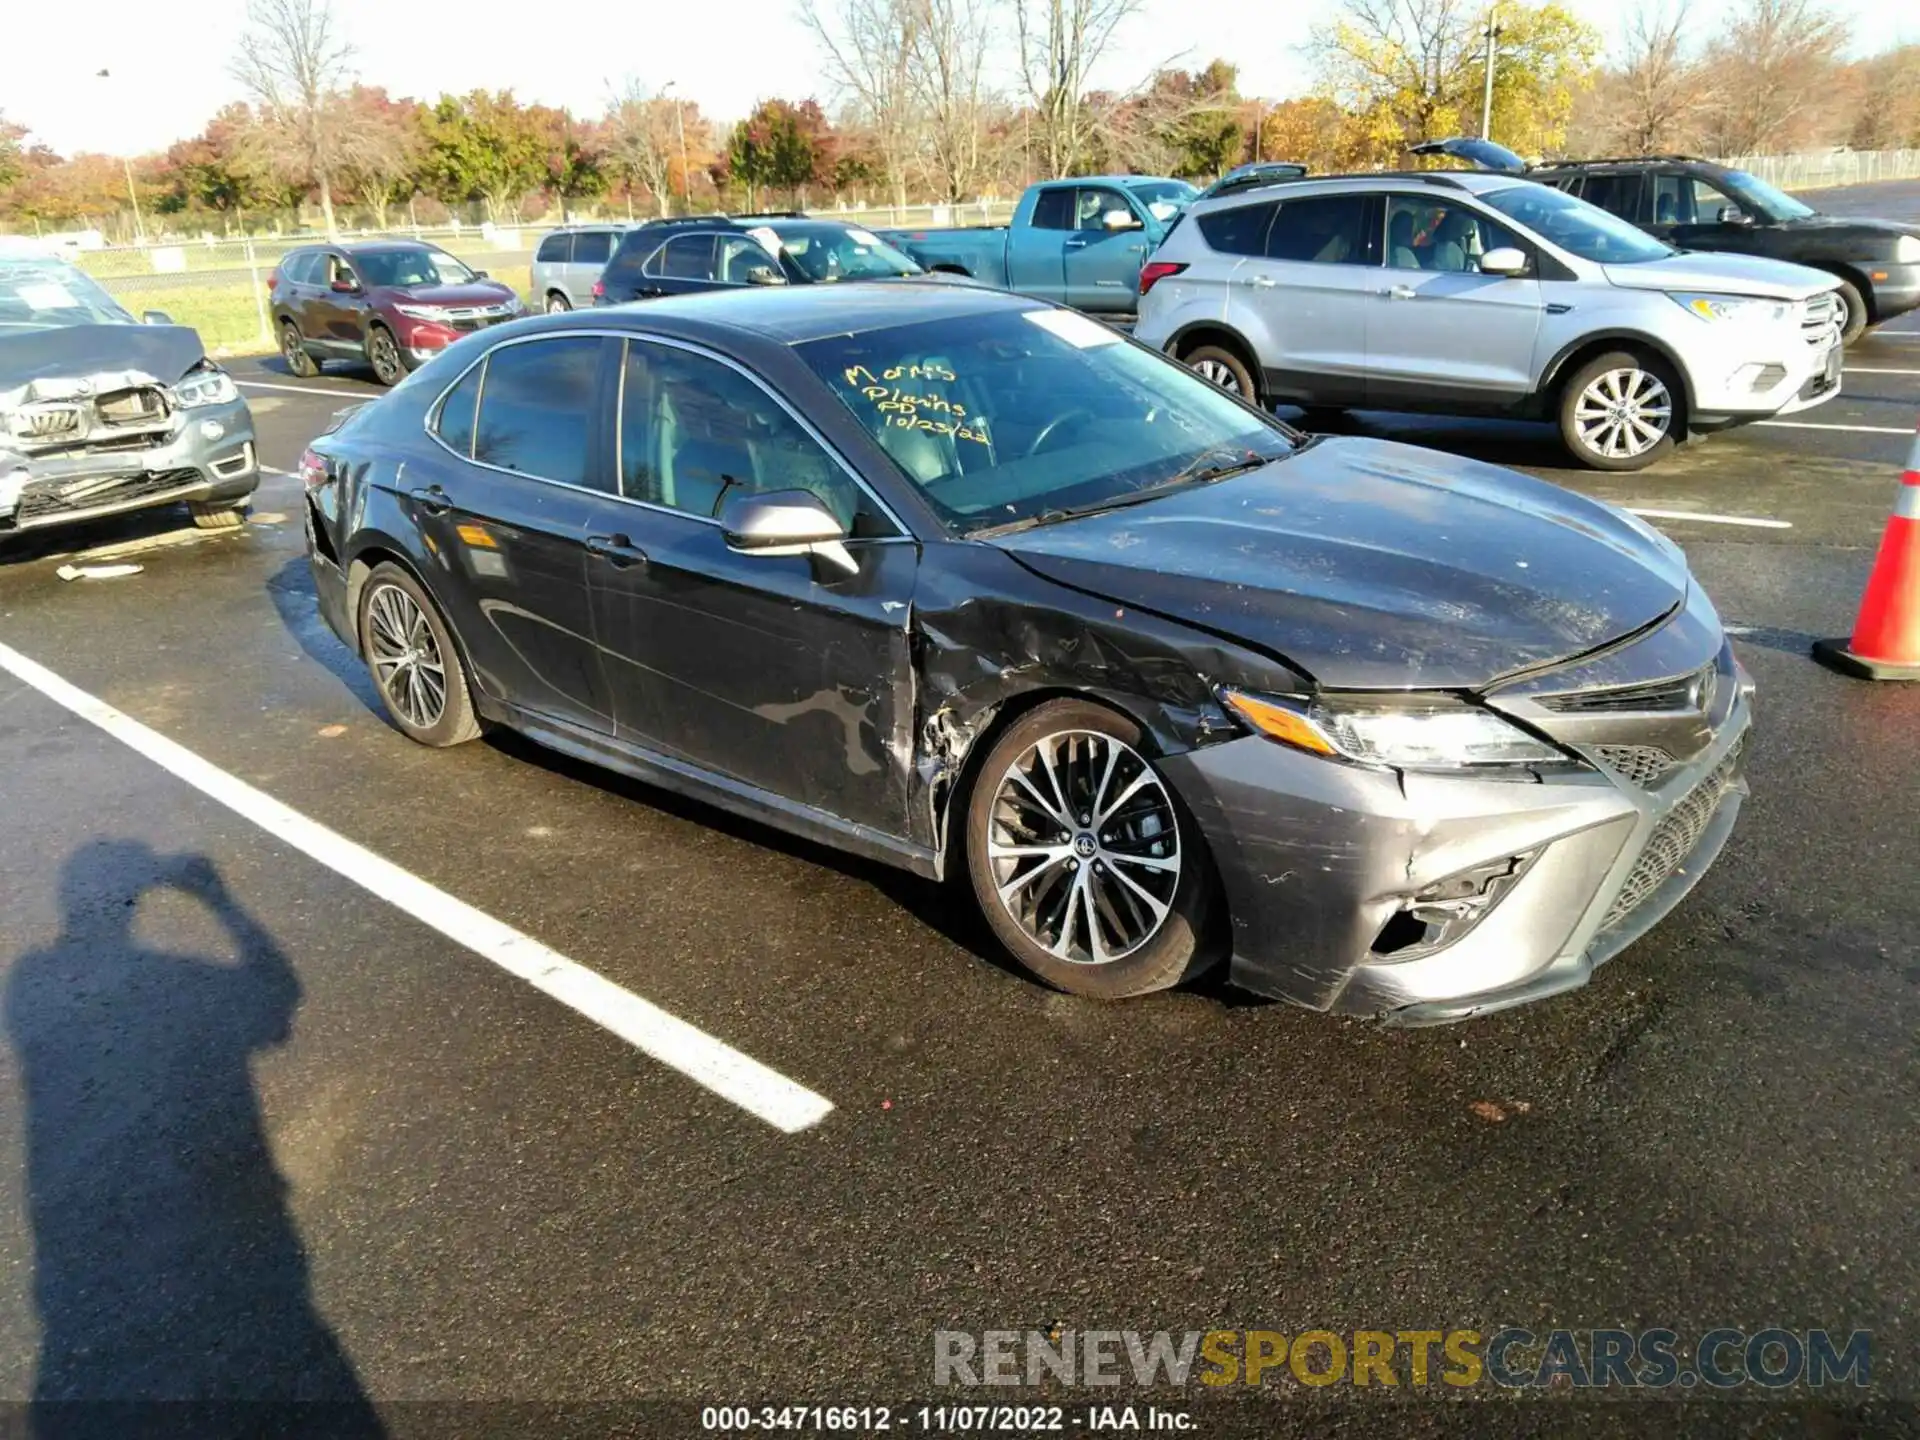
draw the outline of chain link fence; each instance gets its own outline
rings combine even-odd
[[[1782,190],[1812,190],[1898,180],[1920,178],[1920,149],[1875,151],[1838,150],[1784,155],[1749,155],[1723,158],[1719,163],[1745,171]]]

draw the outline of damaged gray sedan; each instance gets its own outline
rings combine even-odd
[[[1575,987],[1676,905],[1722,849],[1741,803],[1750,685],[1678,548],[1627,513],[1511,471],[1393,443],[1302,436],[1087,317],[998,291],[878,282],[709,296],[515,322],[465,339],[314,444],[302,463],[310,556],[323,614],[365,661],[392,724],[422,745],[449,746],[504,724],[554,748],[827,844],[964,886],[1000,944],[1031,973],[1066,991],[1108,999],[1155,991],[1224,961],[1240,985],[1318,1009],[1420,1024],[1456,1019]]]
[[[259,478],[251,413],[230,377],[208,357],[195,330],[170,323],[139,323],[91,279],[64,261],[0,253],[0,536],[183,501],[201,529],[237,527]]]

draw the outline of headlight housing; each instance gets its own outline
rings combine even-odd
[[[180,408],[191,408],[230,403],[240,398],[237,388],[229,375],[217,367],[207,365],[191,372],[172,387],[173,401]]]
[[[1769,298],[1701,293],[1674,293],[1670,298],[1699,318],[1710,321],[1780,321],[1790,318],[1793,308],[1791,303]]]
[[[445,324],[446,320],[445,312],[437,307],[417,305],[395,304],[394,308],[399,313],[414,319]]]
[[[1457,771],[1488,767],[1574,763],[1569,755],[1491,711],[1445,696],[1410,696],[1376,700],[1281,697],[1226,690],[1221,695],[1227,706],[1253,729],[1271,739],[1311,753],[1372,765],[1427,771]]]
[[[1920,236],[1904,235],[1896,240],[1893,259],[1897,263],[1920,263]]]

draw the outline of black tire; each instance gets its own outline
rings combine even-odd
[[[397,385],[407,373],[406,361],[396,338],[385,325],[376,324],[370,327],[366,344],[366,358],[380,384],[389,387]]]
[[[1843,346],[1850,346],[1865,334],[1871,324],[1869,308],[1861,292],[1852,282],[1842,279],[1837,294],[1842,310],[1840,339]]]
[[[1100,999],[1121,999],[1162,990],[1206,970],[1219,957],[1207,930],[1216,884],[1204,841],[1173,790],[1140,747],[1142,733],[1130,720],[1096,703],[1065,699],[1042,704],[1007,727],[982,762],[969,797],[966,821],[966,861],[973,895],[996,938],[1026,970],[1060,991]],[[1010,771],[1050,738],[1085,762],[1067,761],[1067,799],[1088,813],[1065,818],[1086,823],[1066,840],[1061,830],[1034,841],[1025,833],[1053,823],[1025,799],[1003,800],[1003,793],[1019,793]],[[1097,905],[1128,892],[1115,884],[1116,854],[1132,856],[1125,873],[1139,877],[1165,912],[1156,917],[1146,904],[1126,900],[1139,938],[1116,946],[1113,958],[1099,959],[1087,919],[1117,912]],[[1036,914],[1064,915],[1051,948],[1034,937],[1001,897],[1001,885],[1035,876],[1013,895],[1015,904],[1032,897]],[[1112,813],[1113,830],[1102,827],[1091,803],[1097,769],[1110,780],[1110,799],[1145,772],[1152,780]],[[1015,868],[998,877],[989,848],[997,833],[1007,845],[1058,848],[1064,853],[1026,867],[1023,859],[998,861]],[[1075,937],[1083,935],[1091,958],[1071,959]],[[1170,838],[1177,875],[1165,880],[1166,843]],[[1093,897],[1096,885],[1108,887],[1096,901],[1077,900],[1076,885]],[[1116,768],[1105,771],[1101,755],[1117,754]],[[1081,879],[1080,855],[1093,855]]]
[[[548,314],[568,312],[573,308],[567,297],[562,293],[555,291],[548,294],[545,301],[544,309]]]
[[[1262,401],[1258,385],[1245,361],[1233,350],[1217,345],[1202,345],[1188,351],[1182,356],[1183,363],[1219,387],[1251,404],[1260,405]]]
[[[1560,390],[1557,412],[1562,439],[1571,455],[1586,468],[1614,472],[1635,472],[1650,466],[1672,451],[1678,439],[1686,434],[1685,392],[1678,378],[1665,362],[1652,356],[1623,350],[1597,355],[1567,377]],[[1614,401],[1604,388],[1596,398],[1586,392],[1608,375],[1625,376],[1613,384],[1622,399],[1653,400],[1655,390],[1664,392],[1664,417],[1650,404],[1638,404],[1634,411],[1643,424],[1659,429],[1659,439],[1647,444],[1644,432],[1627,420],[1615,425],[1610,419],[1590,420],[1593,408],[1610,406]],[[1620,436],[1621,452],[1612,454],[1609,447],[1616,432]],[[1589,439],[1597,422],[1599,445]]]
[[[374,567],[362,586],[356,620],[360,649],[389,720],[407,737],[428,747],[444,748],[477,738],[482,728],[472,703],[459,648],[433,600],[409,572],[389,561]],[[441,702],[437,708],[409,713],[408,687],[403,675],[404,665],[384,669],[378,655],[392,652],[383,624],[396,612],[384,609],[392,592],[398,592],[418,615],[432,645],[418,647],[441,667]]]
[[[298,326],[290,319],[283,319],[280,326],[281,350],[289,370],[295,377],[312,378],[320,374],[320,365],[305,348]]]
[[[245,501],[213,503],[201,502],[189,502],[189,511],[192,522],[199,529],[213,531],[237,529],[243,525],[245,518]]]

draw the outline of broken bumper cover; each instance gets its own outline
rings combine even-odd
[[[180,410],[172,433],[153,437],[152,444],[131,448],[101,446],[20,456],[0,448],[0,532],[43,528],[174,502],[237,503],[258,487],[259,470],[251,412],[244,400]]]
[[[1691,890],[1725,843],[1747,789],[1739,764],[1751,707],[1744,689],[1705,751],[1645,788],[1597,770],[1534,778],[1494,779],[1376,770],[1319,759],[1254,736],[1168,758],[1163,762],[1211,847],[1233,920],[1232,979],[1246,989],[1318,1009],[1412,1025],[1442,1023],[1513,1006],[1584,985],[1593,971],[1651,928]],[[1394,919],[1462,875],[1495,876],[1487,903],[1442,943],[1395,946]]]

